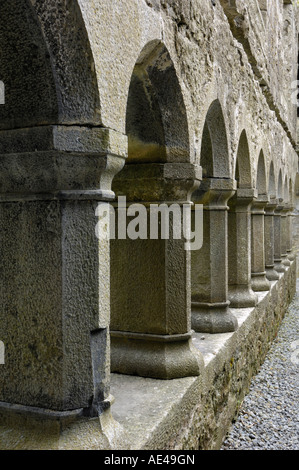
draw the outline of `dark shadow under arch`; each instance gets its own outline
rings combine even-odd
[[[269,172],[269,186],[268,184],[269,191],[269,195],[270,197],[275,198],[276,196],[276,192],[275,173],[273,161],[271,161]]]
[[[238,148],[236,165],[235,174],[235,178],[237,181],[238,188],[252,188],[252,181],[251,166],[249,149],[247,137],[245,129],[243,130],[240,137],[239,142]]]
[[[278,183],[278,196],[281,200],[282,199],[284,198],[283,187],[282,171],[281,168],[279,172]]]
[[[189,136],[188,125],[185,105],[174,65],[169,53],[164,44],[158,41],[152,41],[142,51],[134,67],[128,94],[126,120],[126,133],[128,137],[128,163],[139,162],[147,163],[152,162],[186,162],[190,159]]]
[[[259,155],[257,170],[256,185],[256,189],[258,190],[258,194],[261,195],[266,195],[267,193],[267,186],[266,169],[264,155],[262,150]]]
[[[200,160],[203,171],[203,177],[230,178],[229,157],[226,128],[222,109],[219,100],[215,100],[210,107],[207,114],[203,131],[201,150],[201,158]]]
[[[100,102],[95,67],[87,33],[80,9],[77,1],[56,0],[55,2],[35,2],[31,0],[1,0],[0,5],[0,79],[5,83],[5,105],[0,106],[0,129],[26,128],[36,126],[62,123],[75,124],[100,124]]]

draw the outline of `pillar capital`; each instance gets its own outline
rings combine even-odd
[[[278,205],[278,199],[274,197],[270,197],[269,201],[268,202],[265,207],[265,215],[274,215],[274,212]]]
[[[125,194],[129,201],[156,202],[163,201],[164,203],[168,201],[186,202],[190,202],[192,193],[198,188],[202,175],[202,170],[200,166],[189,163],[139,163],[137,164],[130,164],[126,165],[121,173],[113,180],[113,189],[116,194]]]
[[[73,199],[88,200],[114,200],[114,194],[111,189],[113,177],[123,168],[127,154],[127,136],[107,128],[90,128],[78,126],[60,126],[52,125],[26,129],[19,129],[0,132],[0,144],[1,166],[0,184],[1,190],[0,201],[41,200]]]
[[[281,211],[281,215],[283,216],[287,216],[293,209],[292,205],[290,203],[286,202],[284,205],[282,210]]]
[[[205,209],[212,210],[228,210],[227,201],[234,195],[237,188],[237,183],[234,179],[218,178],[204,178],[201,183],[199,189],[194,193],[192,198],[194,202],[203,204]]]
[[[257,197],[257,190],[252,188],[238,188],[234,195],[229,201],[229,207],[230,211],[239,212],[248,212],[250,208],[252,203]]]
[[[265,209],[267,205],[269,202],[269,197],[266,195],[258,195],[258,197],[257,198],[253,200],[252,207],[252,214],[259,215],[264,215],[265,213]]]

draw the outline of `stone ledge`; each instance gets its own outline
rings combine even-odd
[[[251,379],[257,373],[274,338],[289,303],[295,292],[296,278],[296,262],[291,265],[278,281],[271,281],[271,291],[258,293],[258,303],[255,308],[239,309],[231,309],[238,320],[238,330],[232,333],[212,334],[193,333],[193,344],[204,356],[205,368],[202,376],[185,378],[166,381],[114,374],[111,377],[111,392],[116,399],[112,409],[113,416],[124,428],[128,441],[127,448],[152,450],[173,449],[219,449],[245,395],[248,391]]]

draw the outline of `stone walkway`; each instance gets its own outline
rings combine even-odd
[[[253,380],[249,393],[245,398],[237,419],[233,425],[223,445],[221,450],[299,450],[299,317],[299,278],[297,284],[297,294],[291,304],[276,338],[259,373]]]

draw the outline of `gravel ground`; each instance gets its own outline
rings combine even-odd
[[[297,284],[297,293],[283,321],[277,336],[258,375],[253,379],[249,393],[244,400],[237,419],[233,425],[222,446],[222,450],[299,450],[299,317],[299,278]]]

